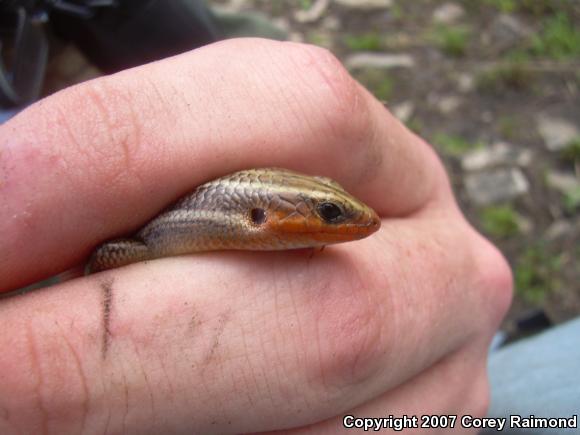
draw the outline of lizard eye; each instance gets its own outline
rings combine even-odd
[[[343,216],[343,212],[341,208],[337,205],[333,203],[329,202],[323,202],[318,205],[317,209],[319,214],[326,222],[333,223],[340,221]]]

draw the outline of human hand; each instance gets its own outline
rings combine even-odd
[[[100,241],[135,230],[170,202],[205,181],[243,168],[277,166],[334,178],[383,216],[382,230],[366,240],[331,247],[313,256],[303,251],[265,252],[220,252],[155,260],[82,278],[0,302],[3,329],[0,340],[0,433],[231,433],[281,430],[299,433],[338,433],[345,414],[364,416],[485,413],[487,401],[486,348],[511,298],[511,274],[499,252],[468,225],[456,205],[443,167],[429,146],[399,123],[324,50],[310,46],[255,40],[231,40],[67,89],[33,105],[0,128],[0,290],[13,289],[78,264]]]

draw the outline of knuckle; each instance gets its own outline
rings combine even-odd
[[[487,376],[485,373],[485,367],[481,374],[476,382],[475,390],[471,396],[473,399],[472,407],[469,411],[474,415],[479,416],[483,416],[487,415],[489,409],[491,398],[490,388]]]
[[[386,347],[383,325],[384,316],[381,307],[382,301],[377,300],[379,292],[371,288],[368,282],[360,277],[355,277],[334,273],[340,276],[338,280],[334,277],[330,284],[325,286],[324,291],[331,297],[324,297],[316,306],[315,316],[317,353],[319,360],[315,366],[319,376],[308,377],[312,379],[319,379],[319,386],[326,397],[334,392],[339,393],[345,387],[361,383],[370,378],[380,369],[383,353]]]
[[[480,296],[484,303],[483,306],[488,308],[489,319],[491,327],[495,328],[500,323],[507,311],[511,303],[513,292],[513,278],[511,269],[506,260],[497,247],[477,233],[475,233],[475,239],[471,245],[473,264],[472,270],[474,283],[474,287],[480,290]]]
[[[373,131],[368,103],[361,88],[338,59],[329,51],[323,48],[307,45],[295,44],[293,48],[293,59],[298,71],[297,77],[301,80],[297,87],[297,92],[301,93],[299,101],[309,101],[308,114],[318,117],[322,121],[314,125],[319,129],[316,133],[332,140],[327,141],[334,146],[346,147],[345,151],[361,151],[363,145],[368,144],[368,140]]]

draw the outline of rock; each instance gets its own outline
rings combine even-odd
[[[215,5],[212,9],[213,20],[224,39],[230,38],[249,37],[259,37],[278,40],[286,40],[288,37],[288,32],[281,28],[273,24],[272,19],[259,12],[251,11],[241,11],[231,8],[226,5]]]
[[[288,40],[294,42],[300,43],[304,43],[305,42],[305,38],[303,34],[300,32],[290,32],[288,35]],[[325,45],[321,44],[319,45],[325,47],[323,46]]]
[[[332,50],[333,50],[334,46],[335,39],[332,32],[317,28],[317,30],[314,30],[307,33],[305,40],[309,43]]]
[[[566,120],[560,118],[556,118],[544,115],[540,115],[537,120],[538,124],[538,130],[544,141],[547,148],[551,151],[560,151],[570,144],[572,141],[580,136],[580,131],[577,126]]]
[[[494,119],[494,113],[488,110],[484,110],[483,112],[482,110],[480,117],[481,121],[488,124],[492,122]]]
[[[391,107],[390,109],[394,116],[404,123],[408,121],[411,117],[415,109],[415,104],[411,101],[406,101]]]
[[[326,11],[330,3],[330,0],[316,0],[316,2],[309,8],[305,10],[301,9],[294,13],[294,17],[298,22],[303,23],[312,23],[318,21]]]
[[[524,39],[528,37],[531,33],[530,29],[525,26],[515,16],[507,14],[499,14],[492,22],[489,29],[489,43],[493,45],[495,49],[502,51],[513,48],[517,45]]]
[[[534,224],[532,220],[528,218],[518,214],[517,216],[517,220],[518,226],[520,233],[525,234],[530,234],[534,228]]]
[[[322,20],[321,24],[323,29],[331,31],[335,31],[339,29],[341,25],[340,21],[338,17],[332,15],[328,15]]]
[[[74,45],[68,44],[65,49],[56,56],[54,60],[54,64],[53,73],[58,75],[61,79],[69,80],[74,79],[74,77],[80,74],[91,65],[84,55],[74,46]]]
[[[506,165],[512,166],[514,165],[526,167],[530,164],[532,157],[532,152],[528,149],[517,148],[507,143],[500,142],[492,145],[486,148],[472,151],[463,156],[461,163],[462,169],[466,171],[474,171],[497,166]]]
[[[280,29],[285,32],[290,33],[292,29],[289,20],[285,17],[272,17],[271,20],[272,24]]]
[[[226,4],[220,5],[222,8],[227,10],[231,12],[239,12],[246,9],[246,10],[250,8],[251,7],[250,2],[250,0],[230,0],[225,3]]]
[[[466,93],[471,92],[475,87],[475,77],[471,74],[463,73],[458,74],[456,79],[459,92]]]
[[[407,54],[395,54],[373,53],[356,53],[349,56],[345,60],[345,65],[350,69],[362,69],[366,68],[389,69],[400,67],[407,68],[411,68],[415,66],[415,62],[412,56]]]
[[[433,21],[437,24],[441,24],[448,25],[457,22],[460,18],[464,16],[465,12],[461,6],[456,3],[447,2],[436,8],[433,13]]]
[[[547,184],[551,187],[559,191],[564,194],[572,191],[576,189],[580,189],[580,180],[572,173],[554,170],[550,170],[547,176]]]
[[[517,168],[502,169],[504,168],[484,172],[468,174],[465,178],[465,185],[468,196],[476,205],[487,205],[507,201],[524,194],[528,192],[529,188],[529,184],[525,176],[521,170]]]
[[[353,9],[368,10],[383,8],[387,8],[392,6],[392,0],[333,0],[339,5]]]
[[[456,96],[446,96],[438,99],[437,103],[437,107],[439,111],[443,114],[449,114],[453,112],[458,109],[462,102],[460,98]]]

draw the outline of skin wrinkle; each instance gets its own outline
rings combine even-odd
[[[82,410],[82,414],[80,418],[80,429],[78,433],[83,433],[87,421],[87,417],[89,412],[90,402],[90,396],[86,377],[82,367],[81,360],[78,353],[67,338],[66,333],[60,328],[62,333],[61,336],[73,359],[75,365],[82,389],[83,395],[79,405]]]
[[[68,114],[64,112],[64,107],[58,105],[54,105],[54,116],[56,117],[55,124],[59,130],[65,134],[68,139],[69,143],[73,145],[77,151],[80,153],[84,152],[82,142],[79,137],[75,134],[75,131],[72,127]],[[64,160],[67,157],[62,153],[58,153]],[[70,167],[74,167],[74,165],[66,165]],[[40,112],[46,114],[45,112]]]
[[[35,396],[39,419],[39,423],[41,434],[48,434],[48,413],[42,397],[42,390],[44,383],[42,379],[42,374],[37,347],[31,322],[27,322],[25,326],[26,330],[26,337],[28,344],[28,350],[30,357],[29,359],[31,367],[31,372],[36,374],[33,390]]]
[[[257,379],[254,372],[253,367],[252,361],[249,356],[252,354],[248,345],[247,337],[251,336],[251,331],[245,331],[242,323],[241,328],[241,338],[244,349],[244,353],[243,353],[245,361],[244,367],[246,367],[249,371],[243,371],[242,374],[245,384],[245,385],[249,387],[245,389],[250,407],[254,407],[254,402],[252,394],[253,391],[259,391]],[[247,373],[250,375],[253,388],[249,388],[250,384],[247,378],[243,373]]]
[[[380,327],[372,328],[375,336],[373,339],[369,324],[376,322],[379,327],[380,323],[373,319],[369,319],[365,318],[366,322],[363,326],[366,332],[367,332],[361,342],[361,349],[369,349],[372,347],[370,342],[377,343],[382,343],[382,328]],[[372,294],[367,286],[361,285],[359,295],[366,296],[366,307],[375,307],[373,317],[381,319],[384,318],[383,311],[385,304],[375,302],[371,296]],[[372,375],[367,375],[362,378],[357,380],[359,377],[357,368],[360,361],[360,357],[363,352],[356,352],[356,356],[352,362],[352,366],[350,374],[355,383],[365,383]],[[353,268],[354,272],[357,276],[356,281],[362,283],[366,280],[361,276],[358,268]],[[382,313],[376,313],[376,310],[380,310]],[[382,346],[376,346],[376,348],[380,348]],[[365,371],[361,369],[360,371]]]
[[[268,368],[264,365],[262,365],[261,368],[262,376],[260,377],[264,380],[263,384],[265,388],[265,393],[267,397],[268,400],[274,403],[276,403],[276,395],[273,394],[273,391],[270,384],[269,377],[267,376],[269,368],[268,366]],[[268,349],[263,347],[263,342],[261,342],[262,348],[262,354],[267,354]]]
[[[139,170],[134,170],[135,162],[135,156],[139,154],[142,143],[142,124],[139,119],[133,108],[134,104],[129,98],[126,105],[128,111],[126,123],[110,131],[113,136],[116,132],[118,137],[112,136],[112,143],[118,143],[123,151],[124,159],[124,164],[127,172],[130,176],[136,178],[143,186],[143,181]],[[112,125],[114,122],[109,120]]]
[[[163,125],[174,126],[176,120],[168,114],[166,110],[160,109],[164,107],[177,107],[190,109],[190,105],[186,100],[181,93],[177,92],[170,83],[164,83],[164,85],[171,85],[172,94],[172,98],[168,99],[165,93],[159,89],[157,83],[153,78],[143,75],[144,85],[148,86],[148,88],[152,90],[156,97],[155,99],[145,93],[147,95],[148,107],[153,107],[152,111],[145,119],[153,118],[156,127]],[[140,132],[148,130],[143,127],[143,118],[142,114],[138,115],[135,110],[131,107],[131,113],[133,117],[134,125],[141,126],[136,128],[137,132],[136,137],[137,146],[144,146],[146,143],[151,146],[151,137],[144,139],[147,135]],[[169,143],[164,143],[160,148],[158,143],[155,144],[158,151],[162,153],[167,150]],[[187,143],[187,138],[182,136],[176,143]],[[140,176],[140,171],[134,171],[136,176]],[[174,100],[179,100],[180,105]],[[196,119],[192,115],[191,119]],[[177,131],[182,134],[180,130]]]
[[[109,406],[107,409],[107,414],[106,418],[105,425],[103,432],[106,435],[109,433],[109,429],[111,420],[111,411]]]
[[[124,176],[136,177],[143,185],[139,170],[134,170],[135,159],[135,155],[139,154],[139,149],[142,133],[142,124],[141,119],[133,108],[135,99],[130,93],[130,91],[122,90],[115,86],[109,86],[109,77],[102,80],[96,80],[92,82],[92,86],[87,86],[87,91],[95,105],[105,126],[104,129],[107,133],[108,140],[103,141],[116,149],[121,149],[123,158],[118,164],[122,167],[121,174]],[[108,108],[110,100],[115,101],[119,100],[123,103],[115,106],[124,108],[120,113],[113,113]]]
[[[112,112],[106,109],[101,105],[109,134],[109,144],[117,149],[121,148],[123,152],[122,166],[124,167],[125,176],[137,181],[142,186],[146,184],[141,174],[138,156],[145,153],[140,150],[143,144],[144,130],[143,126],[147,119],[142,119],[145,114],[143,111],[136,111],[135,107],[138,97],[131,92],[131,88],[121,90],[116,86],[108,86],[109,78],[105,78],[101,81],[97,81],[101,87],[95,87],[102,101],[116,100],[120,100],[123,104],[116,104],[117,107],[123,107],[125,109],[111,118]],[[154,92],[158,92],[156,87],[150,86]],[[151,85],[150,80],[147,84]]]
[[[10,423],[10,419],[11,415],[10,411],[6,408],[2,407],[0,407],[0,417],[3,421],[0,421],[0,433],[5,433],[3,432],[2,432],[4,427],[6,428],[8,433],[19,434],[23,434],[23,432],[17,427],[13,424]],[[9,428],[10,432],[8,432]]]
[[[81,87],[75,87],[70,89],[66,94],[69,98],[67,107],[74,103],[74,97],[84,97],[83,100],[88,100],[88,104],[85,106],[84,111],[95,119],[93,127],[98,127],[98,132],[90,131],[96,136],[90,137],[83,131],[83,146],[79,149],[85,154],[87,145],[91,145],[91,149],[99,156],[104,153],[109,154],[109,149],[106,144],[115,145],[114,130],[116,127],[110,121],[109,109],[107,109],[107,104],[104,100],[107,92],[103,91],[107,78],[87,82]],[[120,176],[125,168],[117,164],[118,168],[117,173],[113,175],[114,179]],[[104,135],[107,138],[104,140],[105,146],[103,146]],[[109,155],[109,162],[111,156]]]
[[[110,390],[110,383],[106,383],[106,381],[110,376],[105,373],[105,368],[103,363],[100,368],[99,375],[97,375],[97,380],[100,384],[101,389],[99,393],[101,398],[107,397],[107,394]],[[103,409],[106,413],[106,417],[104,419],[105,425],[102,433],[106,435],[108,432],[111,419],[111,402],[109,401],[103,400]]]
[[[163,388],[164,395],[163,400],[173,405],[173,407],[177,407],[181,404],[175,402],[172,397],[176,397],[175,390],[171,381],[171,377],[165,368],[165,362],[164,364],[165,355],[161,354],[159,356],[159,364],[161,368],[161,372],[163,373],[163,381],[161,384]],[[163,414],[161,414],[161,421],[165,421],[168,419],[163,419]],[[158,390],[161,394],[162,387],[160,386]],[[167,394],[167,390],[169,390],[169,394]]]
[[[145,384],[145,388],[148,394],[149,399],[150,411],[151,414],[156,416],[157,414],[156,410],[157,408],[155,399],[155,395],[153,393],[154,389],[152,387],[151,382],[148,375],[147,376],[147,371],[143,364],[143,361],[147,361],[147,358],[145,358],[139,353],[139,349],[137,345],[132,341],[133,352],[137,356],[136,360],[136,364],[140,370]]]
[[[167,371],[165,366],[164,359],[165,355],[161,354],[159,356],[159,362],[163,375],[165,383],[165,384],[168,388],[169,394],[169,401],[173,402],[171,399],[175,394],[176,391],[171,380],[171,376],[168,375],[169,372]]]
[[[292,312],[286,318],[292,317],[294,319],[296,328],[292,328],[293,341],[296,342],[296,336],[298,339],[299,345],[295,347],[295,361],[296,367],[301,367],[306,359],[305,350],[307,341],[302,326],[302,320],[300,316],[296,301],[296,295],[292,292],[285,291],[291,284],[291,277],[289,273],[284,273],[284,268],[282,272],[286,278],[284,285],[279,285],[274,293],[275,294],[274,309],[273,307],[276,317],[276,322],[280,330],[285,331],[280,320],[280,314],[283,310],[283,306],[279,304],[279,294],[286,294],[291,304]],[[279,347],[275,346],[277,353],[279,363],[284,369],[284,373],[288,372],[288,368],[285,364],[285,361],[280,355]],[[308,404],[308,400],[307,395],[302,395],[303,399],[306,404]],[[278,379],[280,379],[280,373],[277,372]],[[308,262],[307,267],[311,264]],[[283,263],[279,265],[283,267]],[[281,380],[279,385],[282,385]]]
[[[282,371],[278,370],[280,366],[284,367],[283,359],[282,359],[276,342],[269,342],[265,340],[263,335],[260,335],[260,346],[264,355],[275,353],[278,364],[274,370],[277,383],[277,391],[281,391],[284,384],[280,376]],[[281,334],[284,329],[281,325],[279,314],[280,310],[279,298],[280,292],[275,290],[273,303],[274,307],[273,310],[276,320],[277,329],[279,330],[278,334]],[[266,388],[268,392],[270,401],[274,403],[276,402],[276,395],[272,394],[272,389],[266,372],[264,374],[264,379],[266,379]],[[265,371],[267,367],[263,366],[261,370]],[[267,325],[263,326],[267,328]]]
[[[129,413],[129,387],[125,373],[122,370],[121,374],[122,378],[124,405],[124,411],[122,415],[121,428],[121,432],[122,434],[126,433],[126,426]]]
[[[65,107],[74,106],[74,96],[80,94],[81,98],[89,97],[90,103],[81,108],[85,115],[96,119],[87,130],[83,131],[81,154],[90,162],[98,162],[98,164],[90,165],[95,171],[94,177],[107,179],[106,189],[110,191],[126,184],[128,179],[134,183],[136,174],[140,172],[134,169],[134,155],[137,144],[128,144],[137,137],[138,124],[132,126],[126,122],[120,125],[112,120],[127,119],[127,106],[131,107],[131,104],[126,104],[129,99],[116,89],[108,86],[108,77],[88,82],[81,87],[74,87],[66,91]],[[107,108],[109,104],[120,99],[124,103],[116,106],[123,109],[113,113]],[[119,140],[123,149],[123,153],[114,152],[119,148]],[[107,172],[104,178],[99,176],[100,171]],[[143,182],[141,177],[137,175],[137,181]],[[122,130],[129,130],[128,134]],[[133,163],[127,165],[128,160]],[[131,116],[131,109],[128,114]]]
[[[308,270],[312,261],[306,261],[307,271],[303,274],[297,275],[295,269],[284,268],[282,264],[282,272],[286,278],[285,282],[280,284],[277,290],[281,292],[286,292],[286,289],[298,284],[298,287],[306,289],[309,294],[326,294],[327,289],[313,284],[319,282],[315,279],[310,279]],[[302,365],[298,356],[296,357],[297,367],[304,365],[309,366],[308,349],[312,348],[309,345],[310,340],[306,339],[299,320],[299,310],[296,303],[295,294],[290,292],[290,296],[297,321],[300,338],[300,345],[296,348],[302,350],[303,354]],[[324,373],[322,366],[321,348],[320,346],[319,335],[317,332],[316,336],[317,340],[316,344],[318,368],[318,373]],[[307,407],[311,406],[308,393],[300,395]],[[307,378],[315,379],[317,374],[313,371]],[[312,391],[316,391],[319,389],[312,386]],[[322,385],[325,386],[325,380],[323,376]],[[298,282],[300,281],[307,280],[304,282]]]
[[[306,345],[308,341],[304,332],[302,325],[301,319],[296,301],[296,295],[292,292],[287,292],[289,295],[292,304],[292,308],[296,322],[296,326],[298,330],[299,346],[296,346],[296,350],[299,350],[301,354],[301,358],[296,352],[296,362],[297,368],[304,364],[308,359],[306,353]],[[312,404],[307,394],[301,395],[303,406],[308,409],[312,406]],[[310,261],[306,264],[310,265]]]

